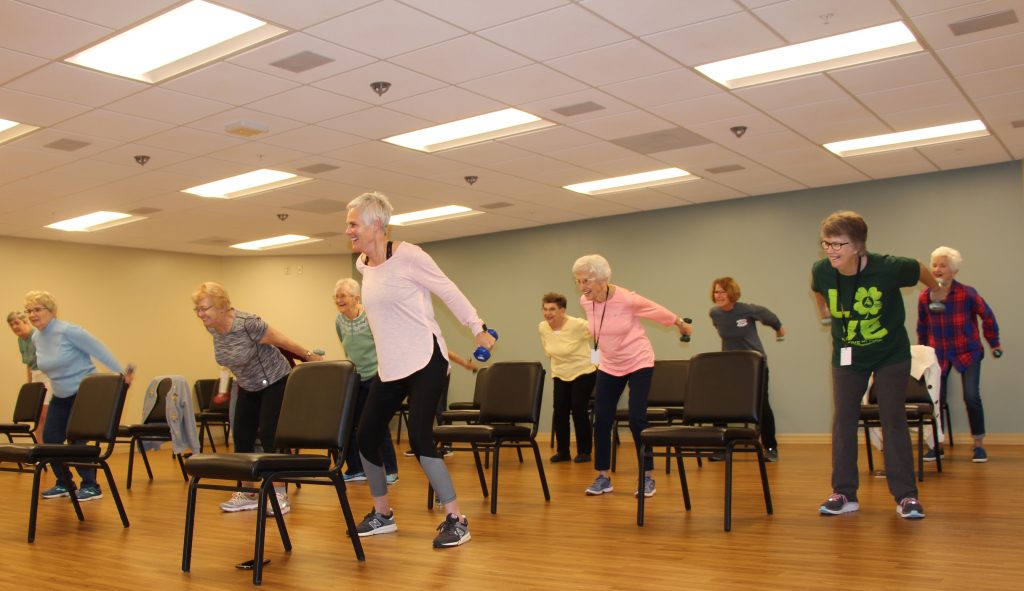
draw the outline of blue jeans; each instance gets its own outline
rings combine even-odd
[[[980,374],[981,358],[967,368],[961,374],[963,396],[969,421],[972,437],[980,439],[985,436],[984,412],[980,394]],[[950,362],[942,373],[940,392],[940,399],[942,403],[947,403],[947,378],[954,366]]]
[[[611,432],[614,422],[619,399],[628,382],[630,390],[628,403],[629,425],[637,451],[639,455],[640,433],[649,426],[647,419],[648,398],[654,367],[642,368],[623,376],[613,376],[598,369],[596,380],[594,438],[594,451],[595,469],[599,471],[610,469],[611,441]],[[653,470],[653,458],[646,458],[644,470]]]
[[[52,396],[43,429],[43,443],[57,444],[65,442],[70,415],[77,395],[77,393],[67,397]],[[96,470],[91,468],[76,468],[82,480],[82,487],[94,487],[99,488],[96,478]],[[69,443],[79,444],[86,443],[85,441],[74,441]],[[72,488],[75,483],[71,482]]]

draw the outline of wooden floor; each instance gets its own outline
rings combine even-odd
[[[412,458],[400,457],[401,481],[390,489],[400,531],[363,540],[367,561],[358,563],[344,534],[341,512],[331,488],[307,486],[291,495],[293,510],[286,518],[295,548],[285,555],[271,521],[263,587],[277,589],[651,589],[1015,589],[1024,575],[1024,511],[1017,507],[1024,484],[1024,446],[989,446],[990,463],[972,464],[965,444],[950,449],[941,476],[930,465],[920,493],[928,518],[915,521],[899,519],[883,478],[862,478],[859,513],[822,518],[816,509],[829,490],[829,446],[817,444],[783,445],[781,461],[768,467],[776,514],[765,515],[754,461],[738,463],[732,533],[722,532],[723,464],[687,465],[694,506],[689,515],[683,511],[677,475],[657,474],[658,494],[649,501],[646,526],[635,526],[634,465],[623,457],[612,494],[588,498],[582,493],[595,474],[589,465],[548,464],[549,448],[542,447],[553,500],[544,502],[532,459],[519,466],[512,453],[503,459],[499,514],[491,515],[477,483],[470,453],[458,453],[447,460],[471,525],[472,541],[461,548],[434,550],[430,543],[443,513],[425,508],[425,479]],[[42,501],[36,543],[25,543],[31,474],[2,473],[0,589],[238,589],[250,586],[250,574],[232,566],[251,556],[255,514],[222,514],[217,507],[224,494],[201,490],[192,572],[180,572],[186,486],[167,452],[156,452],[156,481],[137,480],[132,491],[123,490],[127,458],[116,454],[113,466],[132,525],[122,530],[111,497],[83,505],[87,521],[78,522],[67,500]],[[372,507],[365,483],[349,486],[357,520]]]

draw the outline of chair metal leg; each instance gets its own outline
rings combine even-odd
[[[74,488],[72,475],[69,468],[63,464],[54,463],[53,466],[54,473],[60,483],[65,487],[69,494],[69,498],[74,508],[79,521],[84,521],[84,516]]]
[[[862,423],[865,435],[866,452],[867,456],[868,463],[869,473],[874,473],[874,466],[872,448],[870,437],[870,428],[866,423]]]
[[[542,461],[538,446],[535,440],[531,439],[530,443],[533,450],[544,495],[546,501],[550,501],[550,494]]]
[[[195,513],[197,490],[197,486],[199,482],[199,478],[193,478],[190,483],[187,498],[182,557],[182,564],[181,568],[183,572],[190,572],[190,567],[195,519]]]
[[[491,514],[496,514],[497,509],[498,493],[497,484],[498,486],[499,457],[502,441],[499,439],[495,441],[494,448],[494,456],[493,465],[491,469],[492,473],[491,498],[491,503],[490,510]]]
[[[357,560],[361,561],[365,561],[365,556],[360,539],[356,530],[356,525],[352,511],[347,497],[346,486],[342,477],[332,471],[330,478],[334,484],[336,490],[346,523],[348,534],[352,543]]]
[[[138,444],[139,449],[142,458],[150,481],[154,480],[153,479],[153,475],[150,464],[148,460],[148,455],[145,449],[145,445],[143,440],[139,439]]]
[[[486,498],[489,496],[486,480],[481,462],[478,446],[474,442],[471,445],[474,456],[475,463],[482,491],[483,497]]]
[[[173,454],[176,458],[182,475],[186,483],[189,479],[185,468],[183,454]]]
[[[686,511],[691,511],[691,500],[688,488],[688,484],[686,478],[681,448],[676,447],[675,451],[677,470],[680,476],[680,483],[683,495],[684,507]],[[697,456],[698,465],[700,465],[700,457]]]
[[[938,474],[942,472],[942,460],[939,446],[938,431],[936,422],[936,418],[933,414],[931,421],[933,442],[933,449],[935,450],[936,460],[936,466]]]
[[[40,490],[40,482],[43,464],[41,463],[36,466],[33,477],[33,484],[30,503],[30,512],[27,537],[28,544],[34,542]]]
[[[124,528],[128,528],[130,524],[111,470],[105,460],[101,460],[99,464],[107,479],[108,484],[108,488],[114,499],[116,507],[118,511]]]
[[[137,443],[137,439],[133,436],[130,441],[129,450],[128,467],[127,471],[126,488],[127,490],[131,490],[132,485],[135,451]]]
[[[725,477],[725,501],[724,531],[728,532],[731,531],[731,503],[732,481],[732,473],[734,453],[732,446],[727,446],[725,452],[726,456]]]
[[[638,452],[639,456],[638,467],[638,482],[644,482],[644,470],[643,468],[646,458],[650,453],[641,439],[641,441]],[[645,497],[641,490],[638,490],[637,499],[637,515],[636,519],[638,527],[642,527],[644,523]],[[640,489],[644,488],[641,485]]]
[[[761,479],[767,514],[772,516],[773,512],[773,508],[767,475],[766,465],[763,448],[759,443],[756,448],[758,457]]]

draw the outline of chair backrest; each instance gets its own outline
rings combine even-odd
[[[13,421],[16,423],[38,422],[40,418],[45,398],[46,389],[45,384],[38,382],[24,383],[20,389],[13,415]]]
[[[763,356],[755,351],[723,351],[698,354],[689,361],[688,380],[683,420],[688,423],[752,423],[759,424],[763,397],[765,365]]]
[[[156,390],[156,400],[152,409],[144,422],[156,424],[167,422],[166,415],[166,398],[168,393],[172,386],[172,379],[168,377],[161,380],[158,384]]]
[[[217,391],[217,387],[219,380],[215,378],[197,379],[194,384],[194,392],[196,400],[196,408],[202,411],[208,411],[213,398]]]
[[[321,361],[301,364],[291,370],[286,386],[275,439],[275,447],[280,450],[293,448],[342,450],[346,447],[353,421],[354,408],[359,386],[359,377],[354,365],[349,361]]]
[[[95,373],[87,376],[82,380],[68,420],[67,439],[71,441],[85,440],[101,442],[113,442],[120,422],[127,392],[122,374],[113,373]]]
[[[906,391],[906,402],[912,404],[934,404],[923,375],[921,379],[916,379],[909,375]],[[868,392],[868,404],[877,404],[877,398],[874,387],[874,382]]]
[[[483,367],[477,371],[474,389],[473,403],[476,408],[480,408],[483,399],[486,391],[486,378],[490,367]]]
[[[689,360],[656,360],[653,373],[648,399],[648,405],[652,407],[682,407],[684,404],[687,386],[689,365]]]
[[[499,362],[491,365],[485,379],[485,390],[480,409],[480,423],[532,423],[536,424],[539,420],[545,370],[540,362]]]

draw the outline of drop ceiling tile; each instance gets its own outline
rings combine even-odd
[[[778,47],[784,44],[781,38],[749,13],[743,12],[642,37],[644,40],[687,66],[694,66]],[[730,43],[722,43],[721,39],[728,39]]]
[[[862,106],[851,99],[841,99],[775,110],[769,113],[788,127],[817,143],[827,142],[886,133],[892,131]]]
[[[958,103],[966,104],[965,98],[957,87],[950,80],[937,80],[919,84],[895,87],[887,90],[856,95],[859,100],[874,112],[880,115],[919,108]]]
[[[544,13],[480,31],[479,35],[519,53],[540,61],[552,59],[624,40],[629,36],[606,21],[575,5],[567,5]]]
[[[376,104],[385,104],[446,86],[444,82],[420,74],[388,62],[381,61],[319,81],[312,86]],[[386,81],[392,84],[389,90],[380,97],[372,90],[370,84],[377,81]]]
[[[128,4],[114,0],[92,0],[88,2],[69,2],[65,0],[20,0],[21,2],[43,8],[49,11],[105,27],[119,28],[131,25],[137,21],[145,20],[177,4],[177,0],[134,0]]]
[[[158,87],[153,87],[104,106],[108,110],[180,125],[230,109],[231,105],[222,102],[214,101],[183,93],[173,91]]]
[[[937,170],[935,166],[915,150],[900,150],[843,159],[850,165],[873,179],[887,178],[892,177],[933,172]]]
[[[86,106],[15,91],[0,87],[0,117],[10,120],[42,127],[48,126],[72,117],[88,110]]]
[[[548,151],[546,155],[552,158],[577,165],[588,169],[593,165],[620,160],[637,156],[637,153],[609,142],[594,142],[585,145],[564,149]]]
[[[145,138],[136,143],[197,155],[201,155],[243,143],[247,140],[222,133],[214,133],[183,127],[178,127]]]
[[[657,153],[650,156],[671,166],[676,166],[693,173],[698,170],[736,164],[743,159],[740,155],[722,146],[708,143],[708,144]]]
[[[307,84],[364,66],[374,62],[375,58],[302,33],[292,33],[227,60],[231,63],[272,75]],[[334,61],[299,72],[293,72],[270,64],[290,57],[303,52],[310,52]]]
[[[279,0],[219,0],[219,3],[257,17],[291,28],[299,29],[336,17],[372,3],[377,0],[303,0],[299,2],[283,2]]]
[[[210,153],[207,157],[238,163],[248,167],[252,170],[263,168],[271,168],[277,170],[283,170],[283,163],[293,161],[306,155],[302,152],[261,142],[253,141]],[[285,171],[301,174],[293,170]]]
[[[759,109],[767,111],[797,105],[846,98],[847,94],[843,89],[822,73],[734,90],[733,94],[746,101]]]
[[[624,82],[601,86],[604,92],[642,108],[652,107],[715,94],[721,92],[720,88],[705,78],[686,69],[678,68],[669,71],[633,79]]]
[[[987,118],[1000,119],[1005,118],[1012,120],[1024,119],[1024,92],[1015,92],[987,97],[977,100],[975,103],[982,113]]]
[[[403,3],[417,8],[469,31],[476,31],[529,16],[568,4],[569,0],[517,0],[513,2],[493,2],[488,4],[485,11],[481,9],[479,0],[403,0]]]
[[[983,137],[962,141],[923,147],[918,149],[922,154],[941,169],[946,170],[1003,162],[1012,158],[994,137]]]
[[[540,64],[536,64],[465,82],[460,86],[476,93],[514,106],[583,90],[586,85]]]
[[[895,0],[909,16],[913,16],[946,10],[960,6],[976,3],[979,0]]]
[[[100,106],[146,89],[149,85],[139,82],[125,79],[82,68],[61,63],[52,63],[25,75],[7,85],[8,88],[47,97],[94,107]]]
[[[959,77],[958,81],[962,87],[973,100],[1001,94],[1024,91],[1024,65],[1018,65]]]
[[[605,177],[611,177],[622,176],[661,169],[665,167],[658,161],[650,157],[636,154],[632,154],[620,159],[612,160],[593,161],[585,165],[587,168],[594,171]]]
[[[128,142],[169,129],[171,125],[157,121],[113,112],[101,109],[96,109],[59,123],[54,128],[71,132],[114,140]]]
[[[745,197],[745,194],[732,188],[707,179],[699,180],[661,186],[654,189],[658,192],[668,194],[688,204],[704,203]]]
[[[547,65],[570,76],[595,86],[611,84],[679,68],[678,63],[637,40],[628,40],[623,42],[584,51],[568,56],[547,61]]]
[[[958,76],[1018,65],[1020,55],[1024,54],[1024,33],[1010,35],[966,44],[937,51],[939,58],[953,74]]]
[[[389,108],[409,115],[438,123],[444,123],[503,109],[505,105],[457,87],[450,86],[390,103]]]
[[[189,123],[187,127],[198,129],[232,138],[238,138],[244,141],[255,140],[259,141],[267,136],[302,127],[303,123],[298,121],[246,108],[235,108]],[[228,133],[225,129],[227,125],[239,121],[246,121],[264,125],[269,128],[269,132],[253,137],[243,137]]]
[[[753,12],[769,26],[780,34],[790,43],[798,43],[849,32],[900,20],[901,15],[893,6],[890,0],[859,0],[855,2],[840,0],[790,0],[754,9]]]
[[[111,163],[138,166],[145,176],[149,176],[153,172],[182,161],[194,158],[194,155],[167,149],[135,143],[124,143],[94,156],[89,159]],[[134,158],[138,155],[144,155],[149,156],[149,161],[144,165],[138,165]]]
[[[977,119],[980,115],[965,100],[959,102],[916,109],[912,109],[895,113],[887,113],[878,116],[895,130],[909,130]]]
[[[652,107],[648,110],[672,122],[685,127],[715,121],[736,119],[755,115],[759,112],[732,95],[724,92],[719,92],[713,95]]]
[[[732,0],[717,0],[711,3],[704,0],[633,0],[629,2],[618,0],[583,0],[580,5],[600,15],[637,36],[642,36],[715,18],[741,11],[741,7]]]
[[[918,31],[926,38],[931,49],[938,50],[1024,32],[1024,6],[1017,0],[990,0],[952,8],[938,12],[934,12],[913,18],[913,22]],[[1015,11],[1018,22],[958,36],[953,34],[949,24],[1002,11]]]
[[[297,84],[279,77],[269,75],[224,62],[219,62],[163,83],[162,86],[169,89],[237,106],[243,105],[294,88]]]
[[[860,94],[885,90],[895,87],[915,84],[938,80],[947,80],[948,77],[934,57],[926,53],[918,53],[862,65],[831,71],[827,74],[852,93]]]
[[[791,150],[766,151],[753,158],[761,164],[809,186],[820,186],[864,181],[870,179],[843,160],[821,147],[813,145]]]
[[[415,71],[453,84],[457,84],[531,64],[530,60],[495,44],[474,35],[463,36],[393,58],[391,61]]]
[[[46,59],[11,50],[0,48],[0,85],[19,76],[42,66],[47,63]]]
[[[268,136],[261,141],[266,143],[312,154],[325,152],[364,142],[364,138],[314,125],[308,125]]]
[[[20,142],[12,142],[0,146],[0,187],[13,181],[34,175],[39,172],[57,167],[66,160],[56,154],[49,156],[36,148],[29,149],[19,146]],[[5,198],[0,200],[0,211],[5,210],[9,202],[20,201],[26,197],[8,198],[14,193],[5,188],[2,192]]]
[[[432,125],[431,121],[414,117],[383,107],[375,107],[369,109],[322,122],[320,126],[369,139],[378,140],[395,135],[428,127]]]
[[[60,130],[51,127],[38,130],[19,139],[18,143],[29,148],[35,147],[49,151],[56,151],[51,148],[46,148],[47,145],[62,140],[70,140],[74,142],[81,142],[88,144],[65,153],[69,159],[75,160],[88,157],[98,153],[112,148],[118,144],[112,140],[106,139],[79,133]]]
[[[248,104],[247,107],[259,111],[308,123],[315,123],[369,108],[370,104],[333,93],[307,86],[303,86]]]
[[[89,23],[13,0],[0,0],[0,37],[5,48],[45,58],[56,59],[83,48],[108,35],[111,29]],[[43,35],[41,31],[49,33]]]
[[[600,138],[608,140],[668,129],[673,127],[670,123],[661,118],[642,110],[634,110],[623,113],[571,123],[572,127]]]
[[[548,120],[563,124],[575,126],[577,123],[591,119],[605,117],[615,114],[635,110],[631,105],[595,89],[588,89],[581,91],[557,96],[528,103],[521,106],[523,110]],[[565,116],[553,110],[580,103],[593,102],[605,108],[573,116]]]
[[[461,30],[449,24],[391,0],[383,0],[376,3],[306,29],[306,33],[340,44],[355,50],[381,59],[385,59],[463,35]]]
[[[349,146],[322,154],[328,157],[369,166],[376,166],[382,163],[414,158],[418,156],[426,157],[426,154],[383,142],[371,141]]]
[[[440,153],[444,158],[459,162],[486,166],[530,156],[533,154],[528,151],[499,141],[490,141],[458,148],[447,150]]]
[[[607,194],[595,197],[596,200],[618,203],[637,211],[649,211],[680,206],[686,204],[675,197],[664,193],[649,189],[641,189]]]

